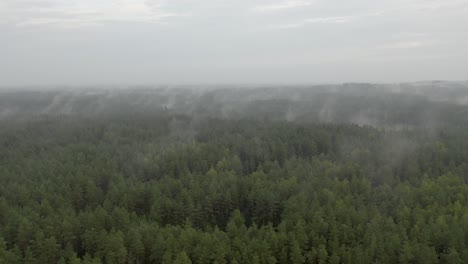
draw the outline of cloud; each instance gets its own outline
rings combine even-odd
[[[267,28],[271,29],[287,29],[298,28],[306,26],[312,24],[340,24],[349,23],[356,20],[368,17],[380,16],[384,13],[379,12],[375,12],[377,13],[363,14],[359,15],[339,16],[319,17],[307,18],[297,22],[293,23],[289,23],[276,25],[272,25]]]
[[[317,78],[324,80],[364,80],[368,78],[399,81],[409,78],[436,78],[466,77],[466,65],[468,50],[468,36],[465,31],[468,20],[467,0],[309,0],[99,0],[0,0],[0,83],[53,83],[57,81],[82,83],[126,81],[130,82],[228,81],[237,80],[313,80]]]
[[[153,4],[149,6],[147,1],[143,0],[83,0],[79,1],[51,0],[4,0],[5,1],[0,7],[0,22],[13,24],[19,27],[44,26],[44,25],[69,28],[74,27],[93,26],[111,22],[159,22],[164,19],[184,15],[165,10],[162,5]]]
[[[422,12],[426,16],[432,16],[427,13],[444,12],[466,12],[468,0],[453,0],[449,1],[435,0],[384,0],[376,4],[372,1],[366,0],[338,3],[332,0],[241,0],[237,1],[215,0],[0,0],[0,24],[8,24],[23,27],[51,26],[56,27],[79,27],[101,25],[105,23],[118,22],[168,23],[175,17],[192,17],[194,22],[206,19],[204,21],[213,20],[216,16],[218,25],[224,25],[228,22],[240,24],[250,20],[250,22],[264,28],[283,29],[297,28],[312,24],[329,24],[348,23],[364,17],[374,16],[379,12],[389,18],[393,17],[414,15],[420,17]],[[358,13],[370,13],[366,15],[354,15]],[[307,18],[314,15],[317,17]]]
[[[385,45],[381,48],[390,49],[406,49],[417,48],[421,47],[425,45],[423,42],[419,41],[400,41],[398,42],[397,42]]]
[[[452,0],[448,1],[442,0],[434,0],[432,1],[428,1],[418,2],[414,7],[416,10],[421,11],[437,11],[455,9],[466,7],[468,5],[468,1],[466,0]]]
[[[312,18],[304,19],[298,22],[294,23],[289,23],[276,25],[272,25],[267,28],[271,29],[290,29],[303,27],[309,24],[322,23],[345,23],[349,22],[354,18],[352,17],[315,17],[317,18]]]
[[[338,17],[321,17],[305,19],[304,21],[306,24],[319,23],[346,23],[351,21],[354,19],[360,17],[358,16],[340,16]]]
[[[414,49],[427,48],[439,46],[445,46],[451,44],[451,42],[447,40],[440,40],[432,39],[428,36],[421,35],[421,37],[416,39],[406,40],[399,40],[383,45],[378,48],[383,49],[392,49],[396,50],[401,49]]]
[[[311,1],[282,1],[284,2],[279,2],[274,4],[262,5],[255,6],[250,10],[257,12],[272,12],[290,9],[305,7],[313,5]]]

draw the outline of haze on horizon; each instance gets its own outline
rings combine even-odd
[[[468,0],[384,0],[380,1],[362,0],[341,1],[331,0],[243,0],[237,1],[213,0],[0,0],[0,86],[44,85],[143,84],[166,83],[186,84],[193,83],[271,83],[370,82],[395,82],[438,79],[443,80],[468,80]]]

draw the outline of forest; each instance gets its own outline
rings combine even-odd
[[[339,85],[252,87],[158,87],[51,89],[2,89],[0,96],[0,263],[118,264],[259,263],[297,264],[304,263],[398,263],[445,264],[468,263],[468,82],[423,82],[386,85],[354,83]]]

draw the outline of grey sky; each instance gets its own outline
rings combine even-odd
[[[357,81],[386,82],[438,79],[468,79],[468,0],[270,0],[60,0],[0,0],[0,85],[33,85],[66,84],[76,85],[105,84],[210,83],[304,83]]]

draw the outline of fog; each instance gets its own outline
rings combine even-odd
[[[425,82],[389,84],[349,83],[338,85],[316,85],[238,86],[234,85],[218,86],[151,86],[125,87],[49,88],[24,88],[20,90],[13,88],[0,90],[0,119],[7,119],[24,116],[29,117],[54,116],[78,116],[89,117],[137,114],[142,115],[177,115],[197,119],[225,119],[230,120],[253,119],[302,123],[348,123],[364,126],[394,130],[405,130],[422,129],[426,133],[435,133],[446,125],[457,125],[466,123],[465,117],[468,94],[468,82],[433,81]]]

